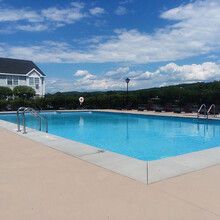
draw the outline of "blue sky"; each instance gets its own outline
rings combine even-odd
[[[0,0],[0,57],[6,57],[33,60],[42,70],[46,75],[46,92],[53,93],[59,91],[93,91],[122,90],[126,88],[125,78],[130,77],[129,88],[132,90],[192,82],[220,80],[220,0],[214,0],[93,0],[76,1],[64,0],[32,0]]]

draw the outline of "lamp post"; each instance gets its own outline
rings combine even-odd
[[[128,85],[130,81],[130,79],[128,78],[126,78],[125,81],[127,84],[127,98],[126,102],[128,103]]]

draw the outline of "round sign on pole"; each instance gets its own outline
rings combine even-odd
[[[84,101],[84,98],[82,97],[79,98],[79,101],[81,106]]]

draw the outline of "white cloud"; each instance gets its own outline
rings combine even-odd
[[[77,72],[73,75],[76,76],[84,76],[89,74],[90,73],[86,70],[77,70]]]
[[[73,82],[72,81],[61,78],[46,78],[46,92],[49,93],[61,92],[70,91],[75,91],[75,89],[73,85]]]
[[[122,6],[118,6],[116,10],[115,11],[116,14],[119,15],[125,15],[127,13],[127,9],[126,8]]]
[[[159,73],[169,75],[169,77],[170,81],[185,82],[191,81],[195,81],[214,80],[214,79],[219,80],[220,78],[220,67],[218,64],[211,62],[206,62],[202,64],[196,64],[179,66],[174,63],[167,64],[166,66],[162,67],[159,68]]]
[[[5,52],[4,56],[33,59],[39,62],[68,62],[72,63],[89,62],[95,62],[99,63],[110,62],[145,63],[167,61],[173,61],[206,54],[211,55],[210,53],[220,51],[220,33],[219,29],[220,25],[220,0],[205,0],[203,1],[198,1],[166,11],[161,14],[161,18],[166,19],[173,20],[175,24],[156,30],[153,34],[143,33],[136,30],[118,30],[111,36],[107,39],[103,38],[102,42],[96,41],[90,41],[91,44],[81,50],[77,50],[70,45],[65,47],[59,47],[42,44],[34,46],[3,46],[2,48]],[[67,10],[67,22],[75,22],[79,17],[71,17],[71,14],[75,9],[80,10],[85,6],[81,5],[77,7],[73,5],[74,10],[65,8],[61,10],[53,9],[55,13],[47,18],[58,22],[64,22],[64,11]],[[19,27],[30,31],[30,26],[21,26]],[[33,25],[35,32],[38,27]],[[39,53],[38,57],[34,56]]]
[[[44,18],[50,21],[56,22],[60,22],[67,23],[71,24],[87,16],[85,15],[87,14],[82,13],[81,10],[83,7],[82,5],[72,5],[75,7],[70,7],[63,9],[59,9],[54,7],[42,10],[42,12],[41,12]]]
[[[18,24],[17,29],[26,31],[37,32],[43,31],[48,29],[48,26],[43,24],[37,24],[33,25],[19,25]]]
[[[87,15],[87,14],[81,11],[84,9],[84,4],[79,2],[73,2],[69,5],[71,6],[61,8],[51,7],[46,9],[35,11],[28,8],[17,9],[13,8],[4,8],[0,7],[0,22],[22,22],[22,24],[18,24],[18,26],[13,26],[13,29],[16,29],[28,31],[42,31],[46,29],[42,28],[44,26],[55,28],[62,26],[66,24],[72,24],[88,16]],[[33,23],[37,23],[38,24],[33,24]],[[26,22],[26,24],[23,23]]]
[[[182,59],[207,53],[220,50],[220,32],[218,27],[220,26],[220,1],[216,0],[207,0],[205,1],[197,1],[193,3],[173,9],[167,11],[161,14],[162,18],[176,21],[175,24],[162,29],[157,30],[152,34],[141,33],[136,30],[123,30],[117,33],[116,37],[102,44],[99,44],[93,54],[100,59],[105,59],[103,60],[113,62],[128,61],[138,63],[154,62],[163,61],[168,61]]]
[[[128,67],[121,67],[113,71],[108,71],[103,75],[96,75],[92,74],[87,70],[78,70],[73,76],[73,80],[59,79],[48,79],[47,85],[47,92],[68,91],[94,91],[121,90],[126,89],[126,85],[125,80],[128,76],[131,80],[128,87],[131,89],[139,89],[150,88],[155,86],[159,87],[160,86],[173,85],[183,83],[189,83],[203,81],[207,81],[220,80],[220,65],[212,62],[207,62],[200,64],[184,65],[180,66],[174,63],[170,63],[164,66],[159,67],[155,72],[145,71],[130,71]]]
[[[116,90],[125,88],[125,78],[129,77],[131,80],[129,84],[130,89],[139,89],[148,88],[154,86],[169,85],[174,84],[195,82],[204,81],[220,80],[220,65],[211,62],[207,62],[202,64],[196,64],[179,66],[174,63],[170,63],[166,65],[159,68],[154,72],[144,71],[146,72],[138,71],[129,71],[129,67],[121,67],[114,71],[110,71],[102,76],[98,76],[92,75],[92,78],[84,76],[76,81],[74,85],[80,90]],[[115,77],[118,73],[120,77]]]
[[[95,7],[95,8],[90,9],[90,13],[93,15],[98,16],[106,13],[104,9],[99,7]]]
[[[86,5],[82,2],[73,2],[69,4],[74,7],[79,9],[83,9],[85,6]]]
[[[96,44],[100,43],[109,38],[110,37],[106,35],[103,35],[99,36],[91,36],[90,38],[82,39],[83,38],[77,39],[73,39],[73,42],[75,42],[79,44],[89,44],[93,46],[90,47],[94,47],[93,45]]]
[[[217,59],[219,57],[215,55],[210,55],[206,58],[211,59]]]
[[[151,80],[157,78],[155,77],[159,77],[158,72],[159,71],[153,72],[146,71],[146,72],[139,74],[141,75],[137,75],[133,78],[136,80]]]
[[[108,76],[116,78],[120,78],[124,76],[126,72],[127,73],[129,71],[129,67],[122,67],[118,68],[118,69],[114,71],[110,71],[106,73],[106,76]]]
[[[29,22],[37,22],[42,21],[42,19],[40,15],[36,12],[29,9],[14,9],[0,8],[0,14],[1,14],[0,18],[0,22],[10,22],[14,21],[25,20]]]

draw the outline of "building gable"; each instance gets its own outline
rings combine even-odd
[[[45,76],[45,75],[32,61],[26,60],[22,60],[6,58],[0,58],[0,73],[7,74],[11,74],[26,75],[34,69],[43,76]]]
[[[45,77],[45,75],[43,75],[38,71],[34,68],[35,69],[33,69],[29,72],[26,74],[26,76],[31,77]]]

